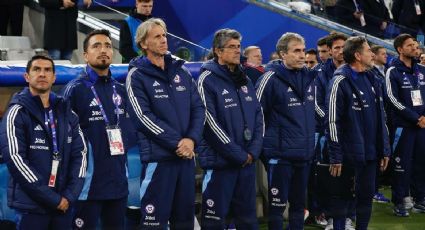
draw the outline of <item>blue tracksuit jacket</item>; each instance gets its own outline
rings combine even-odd
[[[263,137],[263,117],[261,107],[256,97],[254,87],[248,78],[248,84],[238,88],[230,77],[230,71],[223,66],[220,66],[214,59],[205,63],[201,68],[201,74],[198,80],[198,89],[207,109],[206,116],[206,122],[203,136],[204,140],[199,149],[199,161],[202,168],[207,169],[213,169],[241,167],[247,159],[248,153],[252,155],[255,160],[260,154]],[[244,139],[245,124],[252,134],[252,138],[249,142]]]
[[[196,87],[196,84],[188,71],[182,66],[185,61],[173,59],[170,55],[165,55],[165,71],[152,64],[146,57],[139,57],[132,60],[129,65],[129,71],[126,82],[126,87],[130,103],[132,120],[138,132],[138,138],[142,162],[155,162],[180,159],[175,153],[179,141],[183,138],[189,138],[193,140],[198,144],[202,135],[203,125],[205,118],[205,110]]]
[[[317,69],[316,82],[316,115],[317,127],[316,131],[322,133],[324,132],[325,128],[325,115],[326,107],[325,109],[326,93],[328,86],[329,82],[333,77],[336,68],[332,58],[330,58],[322,64],[320,69]]]
[[[8,194],[8,206],[21,211],[44,214],[55,211],[63,196],[71,203],[77,200],[82,188],[86,171],[86,145],[84,141],[83,134],[78,124],[78,116],[71,111],[69,104],[59,97],[52,93],[50,97],[50,106],[54,112],[54,117],[56,121],[57,142],[61,160],[59,166],[55,188],[48,187],[48,181],[51,172],[53,153],[51,129],[46,126],[45,113],[40,97],[31,95],[30,90],[26,88],[14,96],[4,117],[0,129],[0,150],[3,154],[11,176],[9,181]]]
[[[63,90],[64,96],[71,104],[72,109],[78,114],[80,125],[88,144],[88,170],[83,190],[79,198],[81,200],[96,200],[117,199],[125,197],[128,193],[126,159],[126,155],[118,155],[112,156],[110,152],[108,139],[106,131],[106,125],[100,109],[95,97],[90,87],[94,86],[110,124],[111,125],[117,125],[117,113],[119,116],[119,124],[122,134],[122,138],[126,148],[128,147],[127,142],[127,137],[135,134],[129,125],[129,120],[126,107],[128,102],[126,94],[125,87],[112,78],[111,75],[99,77],[88,65],[85,70],[81,74],[79,78],[73,80],[67,84]],[[115,99],[114,97],[113,84],[118,95]],[[118,106],[117,112],[113,100],[115,100]]]
[[[329,145],[328,150],[331,164],[341,163],[347,161],[352,164],[359,165],[364,164],[367,158],[366,143],[368,139],[374,139],[368,135],[371,133],[376,133],[376,149],[377,157],[389,156],[390,152],[389,144],[388,131],[385,124],[385,114],[383,104],[382,86],[377,78],[369,72],[365,73],[371,85],[373,93],[375,96],[377,114],[370,114],[368,107],[375,104],[374,102],[366,101],[365,97],[355,84],[353,79],[351,67],[346,64],[335,70],[334,78],[330,81],[326,98],[326,134]],[[376,116],[376,120],[379,124],[376,124],[377,132],[368,132],[368,129],[366,119],[370,119],[371,116]]]
[[[266,66],[267,72],[261,77],[257,83],[257,96],[260,101],[263,108],[265,120],[265,134],[263,146],[263,154],[269,159],[279,159],[287,161],[307,161],[311,160],[314,154],[315,128],[315,99],[314,72],[304,68],[297,70],[291,70],[286,68],[281,60],[273,62]],[[296,82],[292,81],[288,76],[291,75],[302,80],[302,88],[298,87]]]
[[[391,66],[386,73],[386,87],[388,96],[393,108],[394,115],[393,118],[393,123],[395,127],[417,127],[419,117],[425,115],[425,78],[424,80],[425,68],[423,65],[417,64],[414,60],[412,68],[408,68],[398,58],[393,60]],[[423,105],[419,106],[413,106],[411,95],[411,90],[420,90],[422,97]]]

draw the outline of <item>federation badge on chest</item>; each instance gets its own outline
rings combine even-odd
[[[241,90],[245,93],[248,93],[248,89],[247,86],[241,86]]]
[[[176,75],[174,79],[175,84],[176,83],[180,83],[181,80],[179,75]]]

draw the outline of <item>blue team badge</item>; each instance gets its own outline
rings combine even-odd
[[[248,90],[246,86],[241,86],[241,90],[245,93],[248,93]]]
[[[114,94],[112,95],[112,99],[114,103],[114,104],[119,105],[121,105],[122,101],[122,99],[120,95],[118,94]]]
[[[145,210],[148,214],[152,214],[155,210],[155,208],[152,204],[148,204],[147,206],[146,204]]]
[[[174,79],[175,84],[176,83],[180,83],[180,76],[178,75],[176,75]]]

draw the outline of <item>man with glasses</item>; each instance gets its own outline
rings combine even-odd
[[[198,80],[198,89],[207,110],[206,115],[207,117],[203,136],[204,140],[199,149],[199,161],[201,166],[205,171],[202,191],[202,229],[224,229],[226,218],[231,217],[237,228],[247,230],[259,228],[256,216],[255,161],[259,157],[263,136],[263,119],[261,107],[256,97],[253,85],[241,68],[240,61],[241,50],[240,46],[241,36],[236,30],[228,29],[222,29],[215,32],[213,44],[214,59],[207,62],[201,67],[201,74]]]
[[[122,56],[122,63],[129,63],[131,59],[140,55],[141,51],[137,46],[135,39],[137,29],[141,23],[147,20],[152,17],[151,13],[153,8],[154,0],[135,0],[135,8],[130,11],[129,16],[125,18],[125,22],[121,25],[120,32],[120,36],[119,51]]]

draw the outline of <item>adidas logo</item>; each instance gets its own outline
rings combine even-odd
[[[42,125],[38,125],[33,129],[36,131],[42,131],[43,130],[41,126]]]
[[[353,92],[353,98],[357,98],[355,94]]]
[[[156,86],[160,86],[160,83],[156,81],[153,83],[154,88]]]
[[[89,107],[99,106],[98,105],[97,100],[94,98],[93,99],[90,103]]]
[[[364,94],[361,90],[360,93],[361,95],[365,95]]]
[[[291,87],[288,87],[287,93],[288,92],[292,92],[293,91]]]
[[[228,94],[229,92],[225,89],[222,91],[222,95]]]

